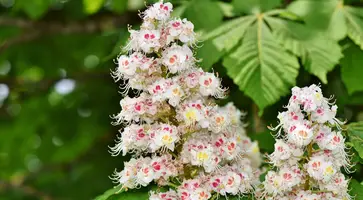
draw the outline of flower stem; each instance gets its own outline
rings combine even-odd
[[[210,200],[214,200],[218,197],[218,193],[215,193],[211,198]]]
[[[307,155],[308,153],[307,158],[309,159],[311,157],[313,149],[313,143],[310,143],[307,147]],[[304,190],[309,190],[310,188],[310,178],[311,177],[307,176],[307,180],[306,180],[304,188],[306,189]]]
[[[178,186],[171,182],[168,182],[168,185],[176,189],[178,188]]]

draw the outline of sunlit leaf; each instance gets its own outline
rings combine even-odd
[[[256,20],[254,16],[247,16],[236,19],[232,20],[222,25],[216,29],[202,36],[202,40],[205,40],[202,48],[198,49],[198,56],[203,59],[203,68],[208,69],[215,63],[225,54],[228,52],[238,44],[244,35],[247,28]],[[213,53],[213,57],[209,56]]]
[[[348,6],[343,7],[345,11],[345,15],[347,22],[348,34],[351,39],[363,50],[363,13],[362,15],[363,9],[361,8],[356,8]]]
[[[293,2],[288,6],[288,10],[299,15],[306,20],[307,25],[325,32],[326,34],[330,35],[333,39],[337,40],[341,40],[346,36],[347,32],[347,27],[345,19],[342,1],[338,0],[328,0],[324,1],[308,0],[298,0]]]
[[[295,84],[295,79],[298,73],[299,65],[296,58],[284,50],[274,38],[271,32],[262,19],[258,19],[257,23],[247,29],[241,45],[233,52],[225,58],[223,63],[227,70],[228,74],[240,88],[243,91],[254,100],[260,109],[260,115],[265,107],[272,104],[278,100],[282,95],[287,94],[291,86]]]
[[[84,11],[88,14],[93,14],[97,12],[103,5],[105,0],[83,0],[84,7]]]
[[[327,83],[327,79],[326,74],[330,71],[338,64],[340,59],[342,56],[341,49],[337,42],[330,39],[323,34],[319,33],[302,25],[291,21],[270,17],[266,17],[267,21],[271,27],[275,36],[285,47],[296,55],[301,57],[303,62],[303,66],[311,73],[315,75],[320,78],[323,83]]]

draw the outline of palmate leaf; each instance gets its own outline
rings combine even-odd
[[[296,57],[284,50],[273,36],[267,25],[264,22],[262,17],[258,17],[257,22],[255,23],[247,29],[241,45],[233,52],[225,58],[223,64],[226,68],[228,74],[240,88],[243,91],[254,100],[260,109],[260,115],[265,107],[277,101],[280,97],[288,92],[290,87],[295,84],[295,80],[298,73],[299,64],[298,63]]]
[[[288,10],[272,10],[265,13],[249,15],[228,21],[216,29],[205,35],[201,40],[206,40],[205,47],[198,51],[207,58],[208,62],[202,64],[207,64],[207,68],[224,56],[223,65],[227,68],[227,73],[239,87],[243,91],[256,102],[260,109],[260,115],[265,107],[274,103],[282,96],[295,84],[295,78],[297,77],[299,65],[296,56],[301,58],[304,68],[311,73],[317,76],[323,83],[327,83],[327,72],[332,71],[342,57],[342,51],[336,40],[332,39],[324,33],[308,26],[286,19],[274,16]],[[337,1],[331,0],[334,4],[330,6],[332,11],[337,18],[341,18],[343,11],[334,11],[337,6]],[[347,33],[344,31],[335,36],[340,38]],[[213,58],[209,57],[213,52]],[[336,28],[332,25],[331,29]],[[307,0],[303,2],[311,2]]]
[[[290,21],[272,17],[266,17],[266,20],[272,29],[276,39],[280,41],[284,46],[284,47],[292,52],[296,55],[302,58],[303,65],[306,70],[315,75],[324,83],[328,83],[327,82],[326,74],[330,71],[339,63],[340,58],[342,58],[341,48],[336,42],[330,39],[323,34],[308,28],[300,24]]]

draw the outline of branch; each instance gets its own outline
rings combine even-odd
[[[29,196],[38,197],[36,198],[46,200],[50,200],[55,199],[49,195],[44,193],[45,192],[40,191],[33,187],[29,186],[23,185],[23,183],[4,182],[0,182],[0,191],[13,190],[19,190],[23,192],[25,194]]]
[[[8,39],[0,45],[0,53],[2,52],[11,46],[18,44],[27,42],[46,36],[57,34],[89,33],[103,32],[104,31],[113,30],[119,27],[123,27],[128,24],[137,22],[139,19],[130,17],[135,13],[128,12],[122,15],[106,14],[102,14],[91,17],[86,20],[80,21],[69,21],[67,22],[59,20],[48,20],[46,19],[38,21],[32,21],[24,19],[7,17],[5,16],[0,16],[0,26],[9,26],[16,27],[20,28],[22,33],[18,36],[14,37]]]
[[[254,102],[252,105],[253,124],[254,125],[253,128],[255,133],[259,133],[265,130],[265,126],[264,122],[260,117],[258,114],[258,108],[256,104]]]

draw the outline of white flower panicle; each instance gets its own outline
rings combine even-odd
[[[268,171],[262,188],[257,193],[260,198],[273,200],[282,199],[290,200],[294,199],[319,199],[323,200],[338,199],[351,199],[348,193],[348,182],[344,175],[340,172],[340,168],[344,167],[348,173],[350,168],[349,157],[345,150],[345,145],[341,127],[344,123],[340,121],[335,117],[337,110],[337,106],[330,102],[331,98],[329,99],[323,97],[320,87],[312,84],[311,86],[302,88],[296,87],[292,88],[292,95],[286,108],[287,110],[277,115],[280,123],[277,127],[271,129],[277,132],[274,152],[268,156],[270,162],[277,170]]]
[[[223,98],[227,91],[221,84],[221,80],[213,73],[205,72],[198,66],[198,61],[194,56],[194,48],[197,42],[193,24],[185,19],[171,18],[172,4],[161,1],[149,7],[141,15],[143,21],[140,30],[130,30],[130,37],[129,42],[125,49],[127,54],[119,56],[117,60],[118,67],[111,74],[115,81],[122,81],[121,86],[122,92],[125,96],[121,101],[121,111],[113,117],[115,125],[125,125],[110,151],[113,156],[121,154],[133,153],[133,157],[129,162],[125,162],[123,170],[115,172],[112,178],[116,183],[121,184],[123,189],[145,186],[153,182],[160,186],[166,186],[174,189],[161,193],[150,192],[150,200],[184,200],[209,199],[221,195],[243,195],[251,192],[258,183],[260,173],[259,168],[261,160],[257,142],[252,142],[246,135],[242,118],[244,114],[231,103],[221,107],[216,104],[214,98]],[[128,96],[130,89],[137,95],[133,97]]]

